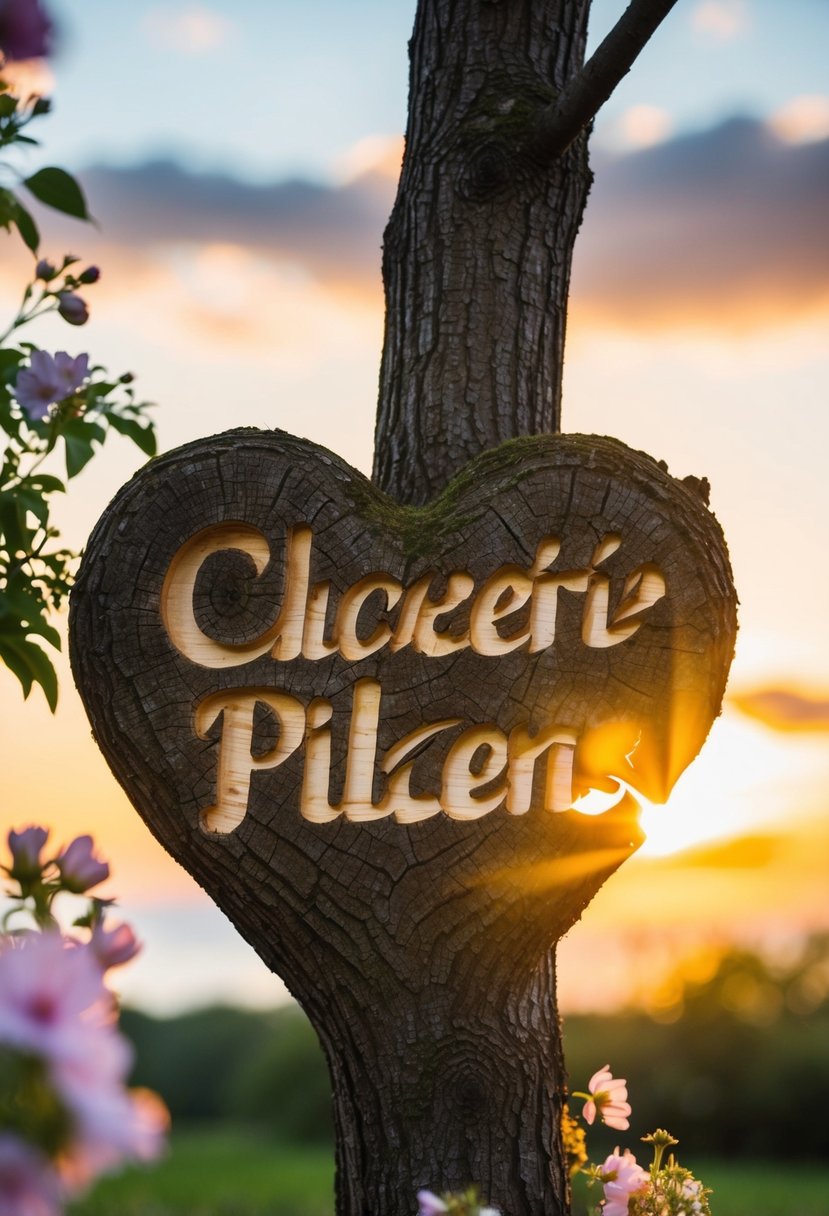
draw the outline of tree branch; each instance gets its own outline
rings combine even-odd
[[[533,140],[533,151],[547,160],[553,160],[562,154],[595,115],[624,76],[628,73],[637,57],[658,27],[678,0],[632,0],[620,19],[578,74],[571,78],[556,100],[540,112],[536,119]]]

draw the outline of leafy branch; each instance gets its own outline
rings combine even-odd
[[[19,331],[48,313],[57,312],[70,326],[83,326],[90,313],[80,291],[96,283],[101,273],[94,265],[77,272],[78,259],[67,255],[58,266],[40,256],[15,315],[0,337],[0,431],[4,439],[0,473],[0,660],[21,683],[25,698],[38,683],[54,712],[58,696],[57,674],[43,644],[60,650],[60,635],[48,618],[63,605],[73,580],[77,554],[59,545],[60,532],[51,518],[54,496],[66,493],[66,483],[81,472],[113,432],[128,438],[149,458],[156,453],[156,437],[147,402],[136,401],[130,373],[113,378],[99,365],[90,366],[88,354],[49,353],[19,338]],[[39,203],[83,221],[91,220],[83,192],[73,177],[62,169],[48,166],[18,181]],[[49,112],[49,102],[39,98],[21,100],[0,80],[0,152],[37,142],[24,132],[33,120]],[[0,185],[0,227],[10,233],[15,229],[35,258],[40,254],[40,235],[37,224],[15,190]],[[42,471],[49,457],[53,466],[61,460],[66,478]],[[0,172],[12,177],[11,164],[0,159]]]

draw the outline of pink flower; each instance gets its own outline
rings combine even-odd
[[[648,1184],[649,1174],[637,1164],[635,1156],[626,1149],[621,1156],[618,1146],[600,1168],[600,1178],[603,1184],[604,1200],[601,1216],[627,1216],[630,1197],[643,1191]]]
[[[61,1158],[60,1171],[64,1183],[72,1190],[83,1188],[97,1176],[119,1166],[126,1160],[146,1162],[155,1159],[162,1154],[169,1125],[169,1112],[157,1094],[141,1089],[127,1090],[116,1084],[91,1086],[85,1082],[73,1091],[70,1104],[75,1123],[72,1142]]]
[[[7,60],[24,60],[44,57],[50,54],[52,47],[53,23],[38,0],[6,0],[0,7],[0,51]]]
[[[0,1043],[42,1056],[57,1075],[64,1068],[71,1070],[90,1048],[90,1039],[99,1027],[108,1025],[113,998],[104,985],[101,970],[91,952],[85,947],[67,946],[59,933],[48,932],[40,934],[35,933],[12,939],[0,953]],[[125,1074],[129,1064],[128,1058],[118,1064]],[[102,1043],[100,1056],[107,1055]]]
[[[14,392],[21,409],[31,420],[41,420],[47,415],[49,405],[68,397],[78,389],[89,374],[87,353],[72,358],[67,352],[59,351],[53,356],[46,351],[36,350],[31,353],[29,368],[21,370],[18,374],[14,388]]]
[[[84,325],[89,317],[89,310],[87,305],[81,297],[71,291],[62,291],[57,294],[58,304],[58,311],[61,317],[69,323],[76,326]]]
[[[8,834],[8,846],[12,856],[12,865],[8,872],[10,877],[26,886],[41,877],[42,867],[40,853],[49,835],[48,830],[38,826],[31,826],[19,831],[11,830]]]
[[[445,1202],[432,1192],[427,1190],[422,1190],[417,1193],[417,1198],[419,1205],[418,1216],[440,1216],[440,1214],[448,1212],[448,1208]]]
[[[73,944],[56,933],[31,934],[17,939],[8,939],[0,953],[0,1046],[36,1055],[43,1060],[48,1080],[71,1121],[58,1163],[61,1180],[70,1189],[82,1187],[99,1174],[127,1160],[150,1160],[161,1153],[170,1118],[161,1100],[146,1091],[129,1091],[123,1086],[133,1058],[130,1046],[117,1029],[112,998],[103,983],[102,970],[90,946]],[[19,1216],[29,1208],[10,1209],[6,1214],[0,1201],[0,1216]],[[32,1207],[32,1213],[40,1216],[40,1209]]]
[[[58,1179],[47,1160],[17,1137],[0,1131],[0,1216],[60,1216],[62,1208]]]
[[[94,841],[90,835],[83,835],[76,838],[58,854],[57,862],[64,888],[72,893],[81,894],[103,881],[109,876],[109,865],[93,855]]]
[[[587,1124],[592,1124],[597,1113],[606,1125],[617,1130],[626,1130],[630,1127],[628,1117],[631,1113],[631,1108],[627,1100],[627,1088],[625,1079],[614,1079],[607,1065],[595,1073],[589,1082],[588,1087],[591,1098],[585,1102],[583,1115]]]
[[[108,930],[101,922],[94,924],[89,944],[103,971],[123,964],[135,957],[141,947],[131,927],[123,922]]]

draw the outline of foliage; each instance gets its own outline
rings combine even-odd
[[[59,1216],[65,1197],[78,1194],[89,1182],[126,1160],[150,1160],[161,1152],[168,1114],[155,1095],[128,1091],[123,1085],[130,1061],[129,1046],[117,1029],[115,999],[103,980],[108,970],[132,959],[139,947],[128,925],[107,926],[103,911],[112,901],[93,896],[74,923],[74,934],[63,933],[55,913],[56,901],[84,895],[109,875],[108,865],[95,855],[92,838],[83,835],[49,858],[42,857],[49,833],[45,828],[33,826],[7,834],[11,862],[0,868],[11,884],[7,892],[10,903],[0,934],[0,1211],[8,1216]]]
[[[706,968],[691,966],[699,978],[668,977],[665,988],[673,993],[670,1006],[657,1002],[653,1014],[631,1011],[613,1016],[569,1017],[564,1026],[567,1059],[572,1075],[584,1075],[598,1051],[625,1061],[628,1080],[637,1096],[634,1130],[638,1136],[657,1123],[667,1123],[680,1140],[685,1154],[797,1161],[826,1160],[829,1155],[829,1125],[823,1119],[804,1119],[803,1110],[821,1110],[829,1084],[829,937],[815,936],[787,962],[774,963],[746,950],[733,950],[709,961]],[[617,1137],[597,1132],[600,1150],[610,1152]]]
[[[306,1017],[293,1005],[267,1013],[220,1007],[190,1012],[164,1021],[133,1010],[124,1010],[121,1026],[136,1046],[136,1063],[132,1078],[133,1083],[159,1090],[176,1121],[224,1121],[231,1119],[260,1127],[284,1143],[333,1145],[330,1080],[317,1037]]]
[[[113,431],[131,440],[148,457],[156,452],[155,428],[147,416],[148,404],[135,400],[131,373],[111,378],[100,365],[90,366],[87,355],[50,354],[19,338],[19,330],[46,314],[55,311],[72,327],[85,324],[89,310],[79,291],[96,283],[100,273],[96,266],[78,270],[78,258],[66,255],[58,266],[41,257],[24,291],[20,307],[0,339],[0,430],[4,440],[0,477],[0,659],[18,679],[26,697],[34,684],[40,685],[53,712],[57,701],[57,675],[43,644],[60,650],[61,638],[49,618],[63,603],[72,582],[76,555],[60,545],[52,514],[53,499],[67,490],[65,482],[79,475]],[[51,165],[21,179],[20,185],[40,203],[81,220],[91,219],[83,193],[73,176]],[[30,122],[49,112],[49,102],[39,98],[20,99],[0,80],[0,154],[36,143],[27,132]],[[15,229],[35,258],[41,249],[38,225],[18,191],[0,185],[0,227],[8,233]],[[7,178],[12,174],[12,166],[6,158],[0,164]]]
[[[564,1024],[567,1057],[572,1076],[586,1076],[597,1057],[625,1060],[628,1083],[637,1096],[631,1131],[636,1138],[658,1124],[670,1126],[689,1160],[722,1156],[808,1161],[829,1159],[829,1127],[824,1119],[803,1119],[803,1109],[821,1110],[829,1085],[829,939],[815,938],[783,968],[743,951],[724,953],[705,979],[684,981],[683,1015],[668,1023],[635,1010],[611,1016],[569,1017]],[[176,1120],[236,1121],[265,1128],[273,1137],[305,1144],[328,1143],[331,1136],[330,1084],[323,1055],[311,1026],[294,1005],[269,1012],[213,1009],[161,1020],[127,1009],[121,1025],[138,1049],[132,1082],[160,1090]],[[618,1141],[618,1132],[595,1126],[590,1133],[593,1152],[608,1155]],[[763,995],[758,1005],[745,1002],[751,980]]]

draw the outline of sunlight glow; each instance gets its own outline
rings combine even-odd
[[[631,782],[615,773],[607,775],[615,789],[593,789],[573,801],[572,810],[587,816],[599,816],[617,806],[628,793],[640,807],[640,820],[646,839],[639,853],[644,856],[666,856],[698,846],[751,834],[779,817],[780,809],[794,794],[792,772],[796,765],[805,788],[810,788],[810,769],[814,763],[814,781],[818,781],[825,762],[819,745],[807,749],[801,741],[799,762],[795,760],[790,741],[756,726],[727,709],[699,756],[680,777],[665,805],[648,800]]]
[[[643,806],[641,822],[647,838],[641,854],[655,856],[678,852],[696,845],[737,837],[779,817],[781,807],[791,796],[793,756],[785,741],[728,710],[715,725],[700,755],[679,778],[666,805],[647,803],[634,789],[633,794]]]

